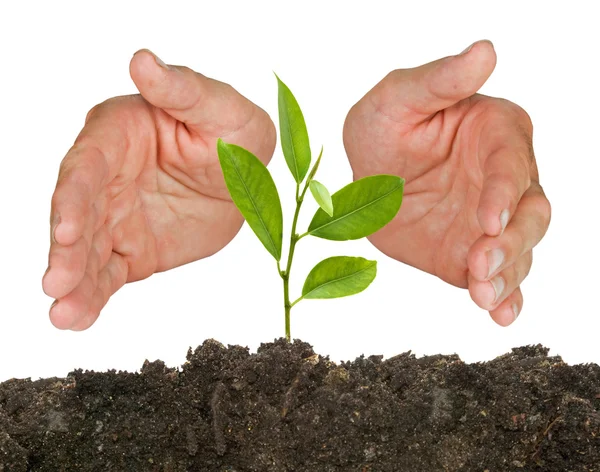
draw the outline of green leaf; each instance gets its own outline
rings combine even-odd
[[[264,164],[254,155],[242,147],[232,144],[227,144],[218,138],[217,145],[218,156],[222,168],[226,184],[233,201],[266,249],[274,256],[277,261],[281,260],[283,228],[283,220],[281,204],[277,189],[270,173]]]
[[[317,264],[310,272],[305,282],[302,292],[302,298],[307,299],[322,299],[337,298],[352,295],[360,292],[366,289],[374,279],[376,275],[376,261],[370,261],[360,257],[335,256],[324,260]]]
[[[320,152],[320,153],[316,162],[310,172],[307,179],[308,182],[312,181],[319,167],[323,153],[323,145]]]
[[[308,134],[304,118],[301,110],[294,96],[288,87],[276,75],[278,83],[278,101],[280,132],[282,150],[288,166],[295,180],[298,184],[302,182],[307,173],[310,166],[311,158],[311,154]]]
[[[333,208],[333,216],[329,216],[324,210],[318,209],[309,226],[307,233],[314,236],[326,239],[342,241],[362,238],[374,233],[389,223],[399,211],[402,200],[404,184],[404,179],[396,176],[383,174],[363,178],[348,185],[337,192],[332,196]]]
[[[317,203],[319,204],[320,208],[324,210],[329,216],[333,216],[333,205],[331,196],[329,192],[325,186],[319,182],[315,180],[311,180],[309,186],[310,184],[310,190]]]

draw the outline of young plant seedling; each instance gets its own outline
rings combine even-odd
[[[286,340],[291,341],[290,322],[291,308],[303,299],[324,299],[344,297],[358,293],[366,289],[376,277],[376,262],[359,257],[338,256],[327,258],[316,265],[307,276],[300,297],[291,303],[289,295],[289,283],[293,258],[297,243],[306,236],[310,236],[339,241],[360,239],[369,236],[387,225],[399,211],[403,197],[404,179],[397,176],[383,174],[366,177],[353,182],[331,195],[325,186],[314,179],[323,154],[323,147],[310,173],[311,153],[308,133],[303,114],[294,96],[288,87],[276,75],[278,84],[278,103],[281,146],[287,164],[296,184],[296,207],[292,223],[289,250],[285,270],[281,268],[283,232],[283,215],[278,190],[268,169],[255,155],[240,146],[226,143],[220,138],[217,142],[217,152],[227,187],[233,201],[265,248],[276,259],[278,271],[283,281]],[[308,188],[319,206],[306,232],[298,234],[296,229],[299,213]]]

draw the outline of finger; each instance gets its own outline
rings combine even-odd
[[[110,203],[108,195],[106,191],[101,191],[94,204],[92,205],[95,217],[93,229],[94,234],[101,228],[105,225],[108,215],[110,208]]]
[[[158,255],[155,238],[144,213],[138,210],[132,213],[127,217],[118,222],[112,230],[113,242],[113,251],[122,256],[128,267],[128,277],[127,282],[131,282],[143,279],[148,277],[157,271],[158,265]]]
[[[518,204],[514,214],[503,233],[495,238],[483,234],[471,247],[467,255],[467,263],[470,275],[480,281],[488,280],[505,268],[515,263],[519,257],[534,248],[546,234],[551,218],[551,206],[543,191],[542,187],[534,180],[526,191]]]
[[[449,107],[477,92],[490,76],[496,64],[496,55],[491,41],[483,40],[475,43],[461,54],[443,58],[415,68],[395,70],[389,74],[367,94],[366,98],[371,101],[374,107],[393,121],[413,125],[423,122],[439,111]]]
[[[87,258],[87,265],[83,276],[79,283],[70,293],[59,299],[57,303],[51,307],[50,314],[50,319],[53,325],[59,329],[68,329],[86,315],[94,293],[96,289],[98,276],[103,259],[106,260],[106,247],[110,248],[110,239],[107,231],[100,231],[95,236]]]
[[[69,328],[74,331],[81,331],[87,329],[95,323],[102,309],[106,304],[111,296],[125,284],[128,276],[127,272],[128,270],[127,264],[121,256],[113,252],[106,266],[99,272],[97,286],[87,312],[83,317]]]
[[[112,254],[112,250],[113,246],[112,237],[107,227],[104,226],[95,234],[93,242],[93,246],[99,256],[98,271],[102,271],[107,264]]]
[[[519,143],[512,146],[504,146],[487,157],[483,165],[483,180],[479,203],[477,210],[477,217],[480,225],[485,234],[492,236],[500,235],[506,227],[524,193],[531,186],[531,181],[529,165],[528,149]]]
[[[491,317],[498,325],[505,327],[513,323],[518,317],[522,310],[523,304],[523,297],[521,289],[518,287],[497,307],[489,313]]]
[[[94,231],[96,224],[101,218],[99,211],[105,213],[107,209],[100,209],[96,206],[92,205],[88,212],[83,233],[79,239],[72,244],[67,246],[55,242],[51,243],[48,262],[48,268],[42,279],[42,286],[43,290],[47,295],[56,299],[60,299],[70,293],[81,281],[85,273],[88,263],[88,258],[94,235]]]
[[[92,108],[86,118],[86,123],[61,165],[57,185],[52,200],[51,221],[53,225],[52,236],[59,244],[68,245],[74,243],[81,235],[87,219],[89,207],[99,199],[101,192],[105,192],[108,183],[112,183],[112,191],[117,193],[138,175],[147,155],[151,152],[149,145],[154,137],[148,134],[148,130],[154,129],[147,103],[137,100],[138,95],[112,98]],[[118,175],[123,178],[115,180]]]
[[[61,245],[67,246],[75,243],[82,235],[88,219],[92,214],[91,207],[108,181],[108,170],[107,163],[101,151],[93,145],[76,144],[69,151],[61,164],[56,187],[52,198],[51,211],[51,239]]]
[[[134,54],[130,64],[130,74],[142,96],[153,105],[162,109],[176,119],[183,122],[191,130],[202,136],[222,137],[231,132],[242,128],[251,121],[258,108],[229,85],[206,77],[186,67],[180,66],[169,66],[147,49],[142,49]]]
[[[468,287],[470,295],[473,300],[478,306],[491,312],[495,310],[518,288],[529,273],[532,263],[532,251],[530,250],[524,254],[513,264],[507,267],[493,277],[488,281],[479,281],[475,279],[469,274],[468,279]]]

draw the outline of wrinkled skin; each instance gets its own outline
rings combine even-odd
[[[52,202],[49,265],[42,282],[45,293],[56,299],[50,311],[51,322],[60,329],[84,330],[93,324],[109,298],[125,284],[209,256],[222,248],[239,232],[243,219],[227,194],[215,149],[218,136],[251,150],[266,164],[272,158],[277,134],[269,115],[227,85],[180,66],[167,66],[146,49],[133,56],[129,73],[141,94],[110,99],[94,107],[88,114],[84,128],[62,162]],[[474,94],[493,70],[496,56],[490,43],[477,43],[467,55],[442,60],[414,69],[393,71],[349,111],[344,130],[344,143],[356,178],[375,173],[392,173],[406,178],[404,204],[395,220],[369,240],[384,252],[401,261],[431,273],[456,286],[469,288],[473,300],[503,326],[511,323],[523,304],[519,285],[531,267],[531,250],[544,235],[550,220],[550,205],[541,190],[531,144],[531,123],[525,111],[510,102]],[[488,254],[490,249],[502,249],[506,259],[491,275],[496,287],[500,276],[506,287],[497,301],[488,274]],[[509,211],[508,227],[502,232],[499,214],[506,207]]]
[[[362,98],[349,112],[344,126],[344,143],[355,178],[381,173],[400,175],[406,179],[402,209],[388,226],[369,238],[374,245],[389,256],[432,274],[453,285],[467,289],[477,305],[489,311],[493,319],[502,326],[510,325],[522,310],[523,296],[519,286],[528,274],[532,264],[532,248],[542,239],[549,225],[551,207],[541,187],[532,145],[532,123],[526,112],[512,102],[475,93],[493,72],[497,57],[490,42],[477,42],[467,53],[441,59],[417,68],[393,71]]]
[[[125,284],[214,254],[226,245],[239,231],[244,220],[228,195],[216,153],[216,141],[218,137],[245,147],[254,153],[266,164],[271,159],[276,141],[275,127],[267,113],[243,97],[228,85],[209,79],[185,67],[161,67],[150,52],[142,50],[131,60],[130,73],[141,94],[112,98],[94,107],[88,114],[84,128],[62,162],[52,203],[51,220],[53,240],[51,244],[48,270],[43,279],[44,291],[59,301],[51,308],[50,319],[55,326],[62,329],[82,330],[92,325],[112,294]]]

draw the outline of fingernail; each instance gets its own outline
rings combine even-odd
[[[56,244],[55,233],[56,227],[58,226],[61,221],[60,215],[58,213],[54,215],[54,216],[51,227],[51,241]]]
[[[54,301],[51,306],[50,308],[50,312],[54,306],[58,303],[58,300],[54,300]]]
[[[504,261],[504,254],[502,250],[497,248],[491,250],[487,252],[488,266],[488,274],[486,278],[489,279],[497,270],[501,266]]]
[[[158,56],[154,55],[156,63],[163,68],[167,70],[170,70],[169,66],[161,60]]]
[[[149,53],[154,57],[157,64],[163,68],[167,70],[171,70],[171,68],[161,60],[158,56],[148,49],[144,48],[135,52],[133,56],[137,55],[140,52],[145,51]]]
[[[501,232],[500,234],[502,234],[506,227],[508,223],[509,217],[509,209],[505,209],[501,212],[500,216]]]
[[[495,293],[495,298],[493,302],[494,304],[500,298],[503,292],[505,287],[505,283],[503,278],[501,277],[496,277],[490,281],[494,289]]]
[[[457,55],[466,55],[472,48],[476,42],[469,46],[459,54]]]
[[[513,303],[512,306],[512,310],[514,314],[514,320],[516,320],[518,318],[519,314],[519,309],[517,304],[515,303]]]
[[[457,55],[465,55],[471,50],[474,45],[480,42],[486,42],[490,44],[493,48],[493,43],[489,40],[485,39],[487,40],[482,40],[474,42],[474,43],[469,46],[463,51],[459,54]]]

